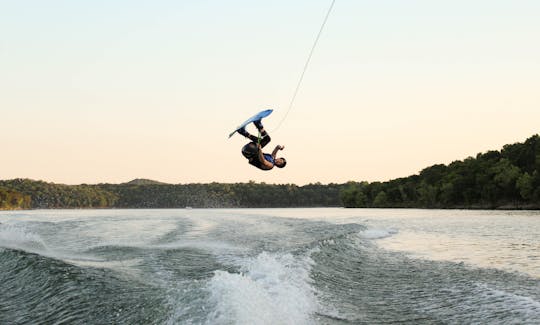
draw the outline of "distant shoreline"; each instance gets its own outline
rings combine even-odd
[[[19,209],[92,208],[281,208],[329,207],[368,208],[462,209],[473,210],[540,210],[540,135],[533,135],[524,142],[506,145],[499,151],[493,150],[446,165],[440,164],[425,168],[417,174],[384,182],[350,182],[342,184],[309,184],[302,186],[291,184],[242,183],[168,184],[146,179],[137,179],[123,184],[67,185],[24,179],[0,180],[0,209],[5,210]]]
[[[367,210],[371,209],[380,210],[446,210],[481,211],[540,211],[540,206],[535,206],[518,208],[508,207],[484,208],[483,207],[475,208],[462,208],[458,207],[448,208],[434,208],[412,207],[358,207],[354,208],[339,206],[327,206],[323,207],[315,206],[299,206],[295,207],[226,207],[228,208],[220,207],[183,208],[164,208],[156,207],[150,208],[118,207],[93,207],[71,208],[42,208],[20,209],[0,209],[0,212],[19,211],[23,212],[26,211],[55,210],[61,211],[72,210],[202,210],[206,209],[210,210],[215,209],[230,209],[232,210],[237,209],[241,210],[242,209],[335,209],[358,210]]]

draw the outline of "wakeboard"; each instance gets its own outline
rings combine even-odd
[[[233,136],[237,131],[245,127],[249,124],[255,121],[259,120],[268,116],[273,112],[273,109],[269,109],[260,112],[251,117],[237,127],[234,131],[229,134],[229,138]]]

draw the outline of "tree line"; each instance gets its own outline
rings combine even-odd
[[[27,209],[31,208],[31,199],[30,195],[25,195],[19,192],[0,187],[0,210],[21,209]]]
[[[270,184],[253,182],[229,184],[218,183],[200,184],[168,184],[147,180],[136,180],[124,184],[68,185],[25,179],[0,180],[0,209],[83,208],[235,208],[322,207],[429,208],[521,208],[540,209],[540,136],[534,135],[524,142],[506,145],[499,151],[493,150],[446,165],[438,164],[425,168],[418,174],[385,182],[351,182],[344,184],[331,184],[325,185],[318,183],[299,186],[292,184]]]
[[[69,185],[50,183],[26,179],[0,180],[0,193],[3,191],[10,193],[12,197],[23,197],[25,198],[20,204],[10,205],[10,209],[24,209],[28,208],[35,209],[64,208],[100,208],[113,207],[118,198],[116,194],[102,189],[97,185]],[[0,194],[0,207],[4,206],[5,202]]]
[[[200,208],[251,208],[274,207],[341,207],[340,192],[343,186],[336,184],[323,185],[319,183],[300,186],[292,184],[271,184],[250,182],[246,183],[226,184],[220,183],[198,184],[167,184],[155,182],[142,182],[118,184],[76,185],[64,185],[26,179],[0,180],[0,208],[7,209],[19,209],[74,208],[183,208],[187,207]],[[16,201],[10,197],[24,197],[24,201]],[[4,199],[2,190],[10,194],[9,198]]]
[[[523,142],[505,145],[499,152],[494,150],[477,154],[475,158],[469,157],[461,161],[454,161],[448,165],[438,164],[423,169],[419,174],[384,182],[350,182],[341,193],[341,199],[345,207],[431,208],[484,208],[488,209],[501,208],[517,209],[521,208],[540,209],[540,138],[537,134]]]

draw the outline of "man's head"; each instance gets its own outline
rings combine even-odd
[[[281,157],[282,158],[276,158],[274,164],[277,167],[281,168],[285,167],[287,162],[286,163],[286,159]]]

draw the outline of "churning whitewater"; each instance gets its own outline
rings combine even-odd
[[[448,211],[313,209],[273,209],[187,210],[84,210],[0,212],[0,324],[52,323],[93,324],[361,324],[387,323],[424,324],[539,324],[540,318],[540,214],[532,212],[521,213]]]

